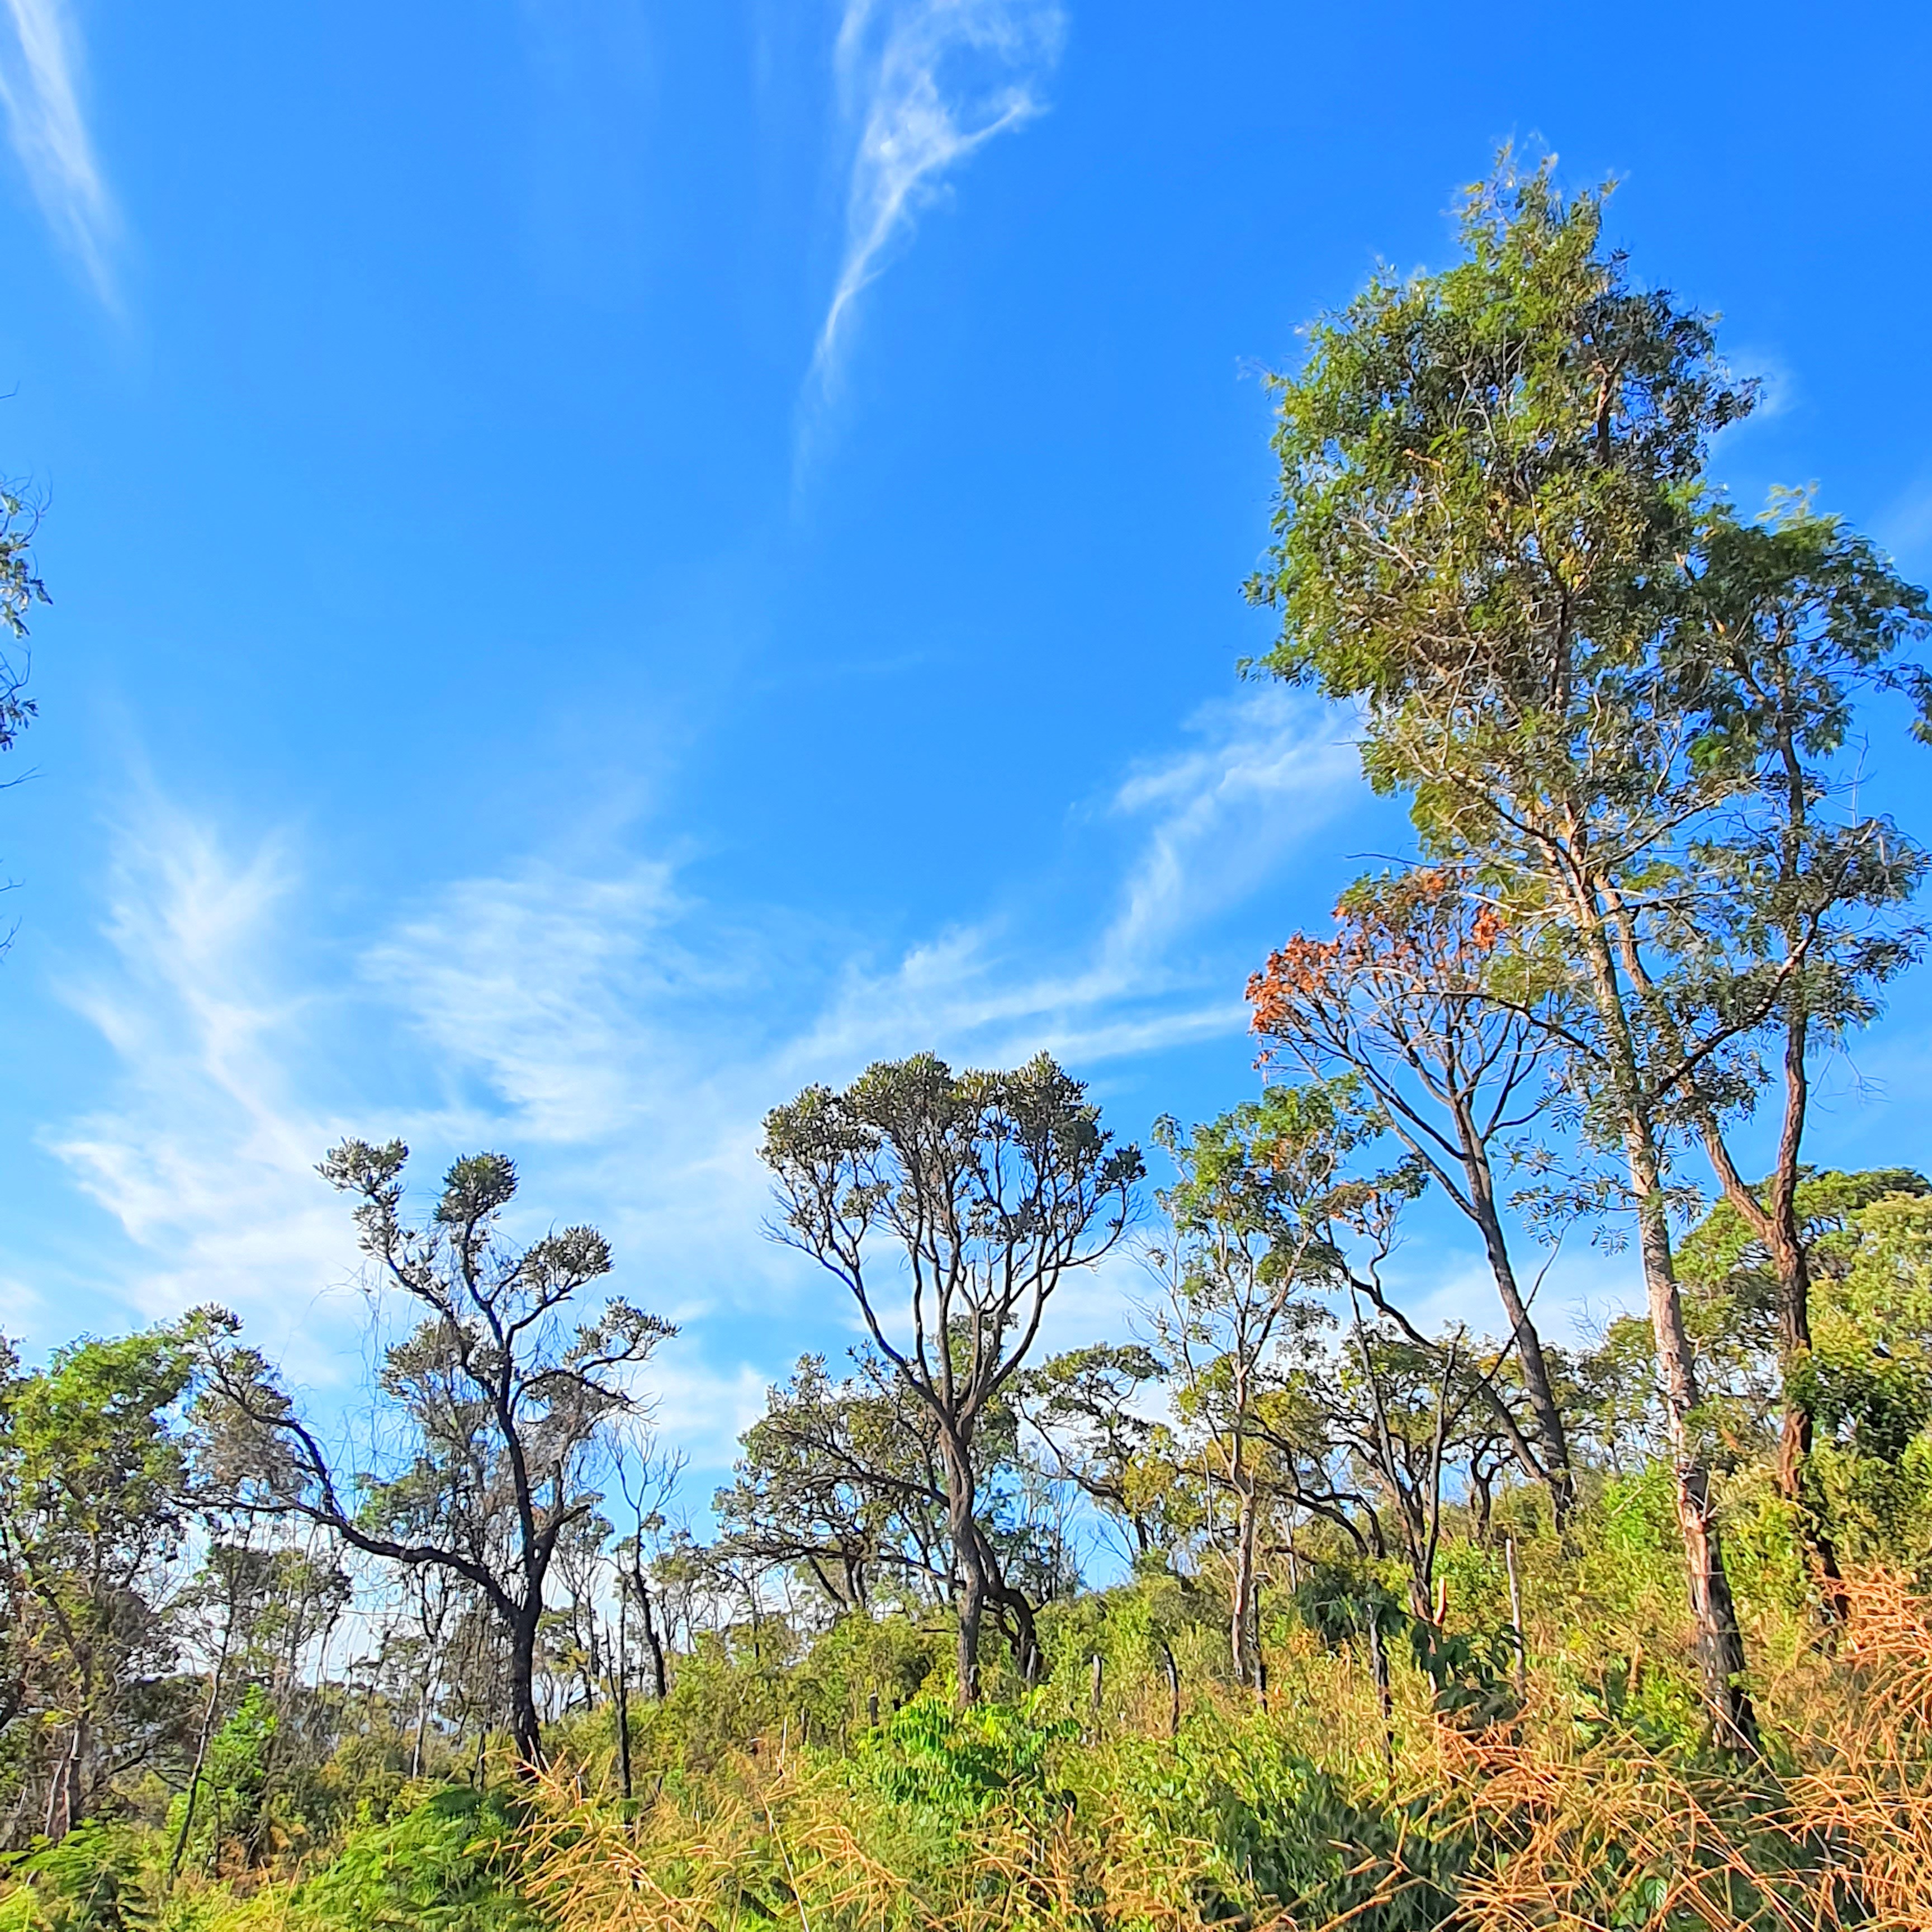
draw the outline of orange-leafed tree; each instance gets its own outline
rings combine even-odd
[[[1347,1072],[1361,1078],[1413,1156],[1479,1232],[1508,1325],[1533,1423],[1533,1442],[1490,1381],[1484,1386],[1525,1472],[1547,1486],[1558,1522],[1567,1520],[1575,1498],[1567,1434],[1550,1366],[1513,1254],[1497,1180],[1497,1153],[1510,1136],[1531,1130],[1552,1099],[1546,1072],[1550,1018],[1519,988],[1502,998],[1491,982],[1504,928],[1494,908],[1448,868],[1421,868],[1361,879],[1342,897],[1330,938],[1297,934],[1272,954],[1247,988],[1255,1030],[1264,1042],[1264,1061],[1287,1060],[1318,1079]]]

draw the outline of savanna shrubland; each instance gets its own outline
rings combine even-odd
[[[1748,1762],[1712,1747],[1684,1618],[1666,1613],[1672,1551],[1610,1498],[1577,1525],[1620,1587],[1594,1597],[1569,1551],[1533,1534],[1516,1540],[1530,1661],[1520,1694],[1509,1646],[1472,1642],[1433,1676],[1408,1630],[1394,1634],[1386,1718],[1366,1646],[1334,1608],[1346,1588],[1370,1600],[1376,1580],[1316,1568],[1308,1598],[1270,1600],[1262,1621],[1267,1707],[1232,1681],[1220,1603],[1180,1579],[1144,1579],[1050,1611],[1041,1621],[1051,1668],[1036,1689],[988,1676],[993,1697],[962,1709],[952,1695],[946,1633],[890,1618],[864,1632],[836,1631],[792,1664],[759,1660],[745,1642],[719,1648],[632,1736],[634,1796],[621,1797],[608,1714],[560,1726],[542,1774],[486,1760],[481,1784],[376,1780],[325,1842],[242,1872],[238,1847],[166,1892],[158,1881],[162,1834],[130,1822],[86,1827],[18,1864],[1,1922],[13,1926],[586,1928],[1336,1925],[1406,1927],[1923,1925],[1932,1901],[1932,1604],[1895,1571],[1852,1574],[1849,1620],[1822,1641],[1808,1605],[1742,1595],[1754,1643],[1780,1662],[1757,1684],[1767,1755]],[[1453,1544],[1446,1627],[1478,1640],[1510,1630],[1497,1552]],[[867,1703],[881,1682],[904,1700],[870,1722]],[[1472,1708],[1456,1692],[1487,1688],[1491,1703]]]
[[[1414,851],[1342,892],[1331,928],[1288,935],[1248,986],[1266,1079],[1210,1120],[1154,1122],[1150,1162],[1054,1059],[963,1072],[925,1052],[806,1090],[766,1118],[773,1228],[861,1336],[842,1362],[809,1354],[775,1386],[707,1515],[652,1441],[636,1373],[677,1331],[626,1300],[588,1299],[616,1261],[594,1228],[514,1239],[518,1171],[500,1153],[455,1160],[425,1216],[406,1205],[406,1147],[345,1139],[320,1168],[351,1200],[372,1286],[389,1311],[364,1433],[325,1430],[223,1310],[0,1366],[0,1932],[111,1928],[845,1928],[1921,1927],[1932,1923],[1932,1190],[1915,1168],[1831,1172],[1810,1151],[1813,1080],[1921,957],[1924,849],[1861,801],[1871,730],[1932,741],[1932,676],[1910,658],[1932,608],[1865,539],[1790,492],[1747,521],[1706,473],[1710,441],[1756,400],[1718,361],[1711,321],[1641,286],[1602,238],[1604,200],[1504,164],[1465,202],[1460,259],[1442,274],[1382,278],[1311,332],[1304,366],[1277,381],[1274,539],[1248,590],[1281,630],[1254,666],[1348,705],[1370,782],[1409,808]],[[1627,1250],[1643,1312],[1564,1338],[1535,1304],[1552,1250],[1580,1238]],[[1107,1336],[1048,1353],[1068,1280],[1133,1253],[1144,1291]],[[1496,1315],[1424,1325],[1466,1265],[1479,1252]]]

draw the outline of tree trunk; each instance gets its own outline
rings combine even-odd
[[[949,1432],[942,1445],[947,1490],[948,1528],[957,1581],[958,1622],[957,1648],[957,1698],[962,1708],[974,1706],[980,1699],[980,1648],[985,1614],[991,1592],[986,1551],[982,1548],[974,1512],[976,1490],[968,1448]]]
[[[650,1597],[639,1576],[638,1594],[645,1641],[652,1670],[652,1690],[654,1700],[662,1703],[668,1695],[668,1688],[665,1652],[656,1624]]]
[[[1810,1018],[1802,978],[1792,986],[1786,1014],[1784,1064],[1785,1102],[1770,1204],[1771,1247],[1780,1287],[1782,1418],[1778,1472],[1780,1490],[1792,1505],[1816,1560],[1832,1612],[1842,1622],[1850,1611],[1834,1544],[1810,1466],[1815,1419],[1804,1369],[1812,1347],[1808,1316],[1809,1266],[1796,1205],[1802,1143],[1808,1113]],[[1786,820],[1780,841],[1780,880],[1792,884],[1802,871],[1804,830],[1810,813],[1810,790],[1788,712],[1777,734]],[[1801,925],[1788,924],[1784,931],[1787,959],[1796,957],[1807,939]]]
[[[1653,1101],[1645,1089],[1619,976],[1594,886],[1574,880],[1569,887],[1606,1050],[1608,1078],[1621,1124],[1648,1300],[1667,1417],[1676,1509],[1686,1555],[1690,1607],[1706,1694],[1724,1743],[1756,1754],[1760,1750],[1755,1713],[1744,1682],[1747,1662],[1710,1492],[1710,1472],[1694,1414],[1699,1403],[1696,1378],[1671,1247]],[[1625,928],[1618,940],[1634,980],[1638,971],[1635,942]]]
[[[1654,1149],[1640,1124],[1632,1121],[1625,1130],[1633,1187],[1636,1198],[1640,1249],[1669,1423],[1676,1508],[1686,1552],[1691,1606],[1706,1694],[1726,1743],[1756,1754],[1760,1748],[1754,1711],[1744,1682],[1746,1659],[1711,1496],[1709,1467],[1696,1433],[1696,1381],[1671,1250]]]
[[[979,1652],[986,1598],[984,1581],[974,1559],[965,1558],[960,1564],[957,1646],[958,1702],[963,1708],[976,1704],[980,1698]]]
[[[1259,1684],[1251,1632],[1256,1586],[1256,1548],[1258,1508],[1251,1480],[1237,1475],[1238,1509],[1230,1610],[1231,1655],[1235,1680],[1244,1688],[1256,1688]]]
[[[1527,1697],[1527,1653],[1522,1598],[1514,1536],[1505,1538],[1505,1558],[1512,1628],[1516,1647],[1515,1675],[1519,1697]]]
[[[57,1762],[50,1784],[43,1835],[51,1843],[58,1843],[80,1820],[79,1797],[79,1766],[83,1746],[84,1719],[76,1719],[72,1728],[68,1748]]]
[[[1801,1504],[1804,1469],[1813,1445],[1815,1421],[1808,1396],[1802,1392],[1801,1370],[1812,1346],[1808,1319],[1808,1272],[1801,1238],[1792,1228],[1775,1225],[1770,1247],[1779,1286],[1780,1345],[1783,1404],[1778,1472],[1780,1491],[1791,1503]]]
[[[1495,1197],[1493,1175],[1472,1123],[1459,1120],[1474,1217],[1482,1234],[1498,1294],[1511,1327],[1524,1382],[1544,1450],[1544,1480],[1550,1490],[1556,1527],[1559,1532],[1567,1528],[1575,1507],[1575,1488],[1564,1423],[1556,1397],[1539,1336],[1520,1290]]]
[[[170,1887],[177,1876],[193,1826],[199,1795],[199,1789],[211,1740],[220,1696],[233,1614],[232,1605],[218,1659],[210,1676],[208,1693],[199,1727],[195,1754],[184,1797],[183,1818],[169,1859],[166,1876]]]
[[[1800,1010],[1787,1020],[1784,1053],[1785,1102],[1775,1168],[1761,1199],[1738,1172],[1714,1116],[1706,1115],[1701,1124],[1706,1148],[1725,1198],[1766,1247],[1778,1285],[1781,1418],[1777,1474],[1780,1493],[1792,1506],[1832,1614],[1841,1621],[1850,1612],[1834,1542],[1810,1464],[1815,1418],[1804,1371],[1812,1346],[1809,1322],[1810,1264],[1796,1204],[1803,1134],[1808,1107],[1808,1017]]]
[[[1781,1400],[1782,1408],[1778,1473],[1780,1491],[1792,1506],[1814,1556],[1832,1612],[1842,1622],[1850,1610],[1828,1522],[1810,1463],[1816,1424],[1806,1370],[1812,1346],[1809,1318],[1809,1261],[1796,1203],[1803,1132],[1808,1108],[1808,1016],[1800,1005],[1787,1018],[1784,1058],[1786,1104],[1769,1206],[1769,1247],[1779,1285]]]
[[[1371,1606],[1366,1630],[1372,1675],[1386,1733],[1393,1720],[1394,1710],[1390,1670],[1377,1608]],[[1386,1741],[1388,1748],[1392,1750],[1392,1741]]]
[[[418,1707],[413,1736],[410,1776],[413,1780],[422,1776],[430,1697],[431,1680],[429,1673],[426,1671],[419,1694]]]
[[[633,1796],[633,1770],[628,1724],[628,1636],[625,1593],[620,1586],[618,1594],[618,1624],[613,1650],[614,1707],[616,1729],[622,1797],[628,1802]]]
[[[508,1725],[520,1763],[526,1772],[541,1771],[544,1766],[540,1721],[534,1695],[534,1658],[541,1605],[532,1604],[519,1614],[511,1624],[508,1666]]]
[[[992,1582],[989,1593],[999,1607],[1003,1618],[1010,1618],[1013,1653],[1024,1685],[1030,1690],[1038,1686],[1043,1670],[1043,1654],[1040,1645],[1034,1609],[1023,1593],[999,1578]]]
[[[1796,1162],[1789,1173],[1780,1172],[1774,1186],[1770,1252],[1779,1284],[1781,1417],[1778,1471],[1780,1492],[1794,1510],[1801,1533],[1810,1549],[1831,1614],[1841,1622],[1849,1615],[1849,1604],[1827,1514],[1810,1463],[1816,1422],[1805,1370],[1813,1348],[1808,1318],[1809,1264],[1796,1208]]]

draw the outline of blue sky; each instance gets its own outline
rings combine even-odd
[[[596,1219],[614,1237],[625,1292],[687,1322],[660,1378],[666,1426],[710,1467],[800,1348],[843,1344],[847,1311],[760,1232],[760,1116],[804,1083],[926,1046],[976,1062],[1052,1048],[1090,1080],[1120,1131],[1220,1109],[1254,1090],[1239,993],[1251,967],[1402,828],[1359,790],[1342,720],[1234,675],[1268,631],[1238,593],[1264,540],[1270,478],[1261,370],[1293,363],[1299,326],[1370,272],[1444,260],[1451,197],[1505,137],[1546,140],[1572,184],[1621,175],[1611,220],[1642,274],[1723,311],[1732,359],[1768,376],[1769,406],[1718,452],[1739,499],[1807,480],[1921,574],[1932,571],[1932,394],[1922,380],[1928,286],[1925,16],[1904,6],[1580,9],[955,0],[140,8],[0,0],[2,470],[47,499],[33,685],[44,709],[0,810],[16,941],[0,969],[0,1324],[35,1346],[222,1299],[323,1400],[362,1372],[348,1223],[311,1164],[341,1132],[407,1136],[428,1178],[453,1151],[499,1145],[524,1163],[532,1220]],[[1834,1082],[1816,1147],[1835,1160],[1922,1160],[1932,1004],[1913,990]],[[1418,1306],[1486,1314],[1472,1256],[1443,1228],[1404,1256]],[[1602,1310],[1622,1292],[1624,1262],[1576,1253],[1552,1282],[1560,1311]],[[1068,1295],[1063,1340],[1118,1325],[1130,1268]],[[1902,749],[1874,742],[1871,791],[1911,821],[1924,776]]]

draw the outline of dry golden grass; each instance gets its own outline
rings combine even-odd
[[[1262,1932],[1340,1932],[1341,1927],[1426,1923],[1430,1846],[1453,1843],[1462,1863],[1451,1924],[1468,1932],[1615,1932],[1637,1925],[1922,1932],[1932,1928],[1932,1607],[1894,1575],[1853,1579],[1851,1617],[1830,1645],[1763,1690],[1774,1766],[1676,1761],[1618,1733],[1584,1744],[1555,1684],[1538,1688],[1518,1724],[1473,1738],[1429,1720],[1410,1687],[1389,1752],[1371,1684],[1347,1662],[1311,1652],[1280,1659],[1274,1714],[1264,1719],[1234,1699],[1197,1714],[1231,1731],[1259,1726],[1286,1751],[1325,1742],[1322,1758],[1389,1816],[1417,1797],[1412,1836],[1352,1864],[1357,1892],[1337,1916],[1254,1894],[1237,1908],[1199,1885],[1215,1864],[1208,1821],[1154,1831],[1130,1786],[1164,1762],[1166,1713],[1162,1698],[1129,1686],[1068,1771],[1080,1784],[1077,1804],[990,1806],[938,1852],[833,1764],[803,1753],[763,1750],[632,1811],[584,1790],[578,1774],[555,1773],[535,1791],[524,1888],[562,1932],[723,1932],[794,1924],[799,1932],[1001,1932],[1052,1925],[1190,1932],[1238,1924]]]

